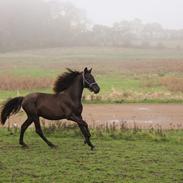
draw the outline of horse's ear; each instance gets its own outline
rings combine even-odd
[[[88,72],[87,66],[86,68],[85,66],[84,73]]]
[[[92,68],[87,71],[90,73],[92,72]]]

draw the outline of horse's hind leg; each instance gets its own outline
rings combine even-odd
[[[40,122],[38,117],[35,117],[34,120],[35,127],[36,129],[36,133],[49,145],[47,146],[53,147],[57,147],[53,144],[48,140],[47,139],[44,135],[42,130],[41,127]]]
[[[32,119],[28,117],[26,121],[22,124],[20,133],[19,144],[23,146],[23,147],[27,147],[27,146],[24,142],[23,137],[24,139],[24,134],[26,130],[30,125],[33,121],[32,120]]]

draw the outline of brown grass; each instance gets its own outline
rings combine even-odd
[[[183,92],[183,77],[169,76],[165,77],[164,77],[160,79],[160,81],[161,85],[162,85],[168,88],[170,91],[175,92]]]
[[[83,97],[84,101],[89,102],[112,102],[119,103],[128,102],[132,103],[141,101],[140,102],[149,100],[149,101],[153,100],[159,102],[157,101],[178,100],[183,100],[183,96],[178,93],[176,93],[172,91],[159,91],[155,92],[153,91],[149,92],[133,91],[132,90],[126,91],[119,91],[115,90],[117,91],[112,91],[109,95],[108,93],[100,95],[95,95],[91,94],[85,95]]]
[[[6,76],[1,76],[0,79],[0,89],[3,90],[27,90],[41,88],[48,88],[52,87],[53,81],[51,78],[40,78],[24,77],[20,77]]]
[[[142,87],[150,88],[155,87],[161,86],[160,85],[159,78],[158,78],[155,76],[152,76],[144,78],[141,79],[141,83]]]
[[[163,137],[167,136],[164,134],[169,130],[178,130],[183,129],[183,126],[180,124],[167,124],[166,127],[159,124],[150,125],[148,126],[141,124],[136,123],[135,121],[131,124],[125,121],[119,121],[118,123],[114,122],[110,122],[102,123],[93,122],[92,124],[89,124],[89,128],[93,131],[94,131],[97,136],[100,135],[102,136],[107,133],[113,135],[111,134],[115,135],[116,132],[119,132],[123,134],[125,132],[130,132],[131,135],[135,134],[139,132],[143,132],[143,130],[147,130],[145,131],[159,136]],[[58,132],[58,131],[63,134],[64,132],[68,132],[70,129],[74,133],[78,135],[82,135],[81,134],[76,123],[65,121],[66,120],[61,121],[57,121],[49,122],[48,124],[47,120],[42,119],[41,121],[41,125],[45,133],[49,134],[53,134],[54,132]],[[10,131],[11,134],[14,134],[20,131],[20,126],[16,124],[12,124],[14,125],[9,125],[4,128],[7,128],[9,132]]]

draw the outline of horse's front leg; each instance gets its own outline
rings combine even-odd
[[[80,118],[82,121],[82,122],[84,125],[88,134],[89,138],[91,137],[91,134],[89,129],[88,126],[87,122],[83,120],[82,116],[80,116]]]
[[[69,120],[71,120],[77,123],[85,139],[85,143],[87,143],[91,148],[91,150],[93,150],[95,146],[91,143],[90,139],[91,135],[89,130],[88,125],[82,118],[81,116],[71,115],[73,116],[70,116]]]

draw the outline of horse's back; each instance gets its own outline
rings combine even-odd
[[[53,99],[54,97],[54,95],[53,94],[39,93],[31,93],[24,97],[22,104],[22,108],[25,109],[29,108],[38,107],[36,106],[40,103],[44,103],[47,99],[49,101]]]
[[[33,93],[26,96],[25,97],[22,103],[22,107],[27,114],[35,114],[38,116],[48,119],[50,119],[54,120],[63,118],[64,114],[63,116],[64,111],[60,106],[58,103],[58,99],[57,95],[53,94],[39,93]]]

